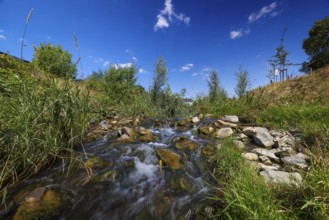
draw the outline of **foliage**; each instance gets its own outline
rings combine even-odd
[[[219,100],[222,100],[226,98],[227,96],[226,92],[220,85],[220,84],[217,71],[212,71],[210,75],[210,78],[208,82],[209,94],[209,99],[210,103],[213,103]]]
[[[249,75],[247,71],[242,69],[242,68],[240,65],[238,72],[236,72],[236,77],[237,83],[234,90],[239,99],[240,98],[243,96],[247,94],[251,87],[251,82],[249,78]]]
[[[151,99],[153,103],[156,103],[160,101],[160,97],[163,96],[164,90],[165,85],[166,85],[168,80],[167,78],[167,74],[168,68],[167,70],[165,59],[164,61],[163,57],[159,57],[155,65],[155,74],[153,78],[153,83],[150,89],[150,93]]]
[[[66,50],[62,49],[62,48],[59,44],[57,47],[51,44],[47,43],[48,44],[40,44],[39,48],[35,47],[35,52],[34,57],[32,62],[41,70],[52,74],[56,76],[61,77],[75,78],[77,73],[76,63],[72,63],[72,54],[71,54]]]
[[[309,32],[309,37],[303,41],[303,48],[305,51],[310,57],[310,61],[308,65],[310,67],[314,69],[317,69],[325,66],[329,64],[329,36],[328,38],[329,32],[329,16],[328,16],[323,19],[319,21],[316,22]]]
[[[7,93],[0,93],[1,110],[0,113],[0,143],[1,147],[0,152],[0,189],[8,184],[12,184],[26,176],[30,175],[36,172],[45,165],[50,163],[56,158],[70,159],[70,156],[75,153],[71,150],[79,141],[87,125],[89,117],[87,114],[89,107],[89,100],[88,96],[82,95],[77,87],[69,80],[64,81],[54,78],[49,78],[45,76],[45,79],[31,76],[28,71],[20,74],[15,73],[15,69],[9,72],[10,66],[15,66],[16,60],[9,60],[9,64],[6,70],[6,77],[1,77],[3,87]]]
[[[114,105],[116,105],[120,103],[125,103],[129,102],[132,98],[132,93],[135,87],[136,79],[135,75],[137,71],[135,67],[134,66],[128,67],[121,67],[117,68],[113,66],[108,69],[108,70],[104,72],[104,79],[103,90],[106,94],[110,100],[110,102]]]

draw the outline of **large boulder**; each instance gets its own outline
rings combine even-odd
[[[171,169],[176,170],[181,168],[181,156],[173,151],[169,149],[163,148],[158,148],[156,151],[157,156],[162,160],[165,165],[166,165]]]
[[[229,137],[234,133],[232,129],[228,127],[229,128],[222,128],[218,130],[217,129],[216,135],[215,133],[216,138],[221,139]]]
[[[265,179],[266,182],[271,183],[278,183],[291,185],[300,186],[301,182],[302,182],[302,178],[300,174],[296,172],[294,173],[290,173],[282,171],[277,171],[269,169],[265,169],[265,170],[260,172],[260,176],[261,174]]]
[[[64,195],[53,189],[47,189],[44,187],[39,187],[32,191],[19,206],[13,218],[14,220],[37,219],[52,219],[59,214],[64,207],[65,202]]]
[[[266,128],[258,127],[253,127],[255,128],[249,127],[243,129],[243,133],[248,136],[252,136],[256,144],[261,146],[268,147],[272,147],[274,144],[274,140]]]

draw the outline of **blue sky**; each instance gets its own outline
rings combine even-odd
[[[315,22],[329,15],[329,0],[183,0],[58,0],[54,1],[36,0],[23,1],[9,0],[0,0],[0,51],[20,57],[20,46],[27,15],[32,8],[34,9],[27,31],[23,57],[30,61],[33,56],[33,45],[48,42],[56,45],[60,44],[74,56],[73,61],[77,60],[78,54],[74,44],[73,37],[75,32],[79,43],[82,67],[79,64],[79,77],[85,77],[95,70],[108,68],[112,65],[118,64],[123,66],[133,63],[141,69],[137,75],[139,84],[148,89],[152,81],[155,62],[160,55],[165,58],[169,70],[168,74],[170,86],[174,92],[178,92],[183,88],[187,88],[187,96],[194,97],[198,94],[207,92],[207,85],[208,75],[211,70],[217,70],[222,85],[230,95],[234,95],[235,73],[240,65],[249,72],[253,88],[269,83],[266,77],[267,62],[275,53],[275,48],[279,46],[281,33],[285,28],[289,28],[285,35],[285,46],[289,53],[288,58],[291,62],[298,63],[305,61],[307,57],[302,48],[302,40],[308,36],[308,32]],[[289,70],[297,75],[297,68]]]

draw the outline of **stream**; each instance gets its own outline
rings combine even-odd
[[[65,208],[51,218],[56,219],[145,219],[204,219],[215,211],[208,199],[213,193],[210,186],[216,184],[211,174],[213,168],[210,157],[203,154],[202,150],[207,145],[215,146],[216,140],[198,135],[196,131],[197,125],[181,130],[176,127],[166,125],[159,127],[154,127],[149,123],[144,123],[144,127],[148,128],[158,140],[150,142],[139,142],[114,144],[106,138],[88,144],[80,151],[90,158],[95,157],[102,161],[99,166],[95,166],[89,170],[88,176],[85,168],[74,168],[68,174],[62,170],[62,163],[55,164],[50,168],[39,173],[26,180],[10,193],[22,198],[30,191],[38,187],[52,188],[59,192],[65,200]],[[171,169],[160,161],[156,152],[159,148],[168,149],[180,155],[181,168],[177,169]],[[196,149],[176,149],[175,144],[182,137],[197,144]],[[14,216],[15,212],[13,211],[4,217],[9,220]]]

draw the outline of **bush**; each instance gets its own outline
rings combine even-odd
[[[62,77],[75,78],[77,74],[77,70],[76,65],[75,63],[72,63],[72,54],[71,54],[67,51],[62,49],[60,45],[56,47],[56,46],[53,45],[48,43],[49,44],[40,44],[39,48],[34,47],[35,51],[34,57],[32,62],[41,70],[56,75],[54,76]]]

